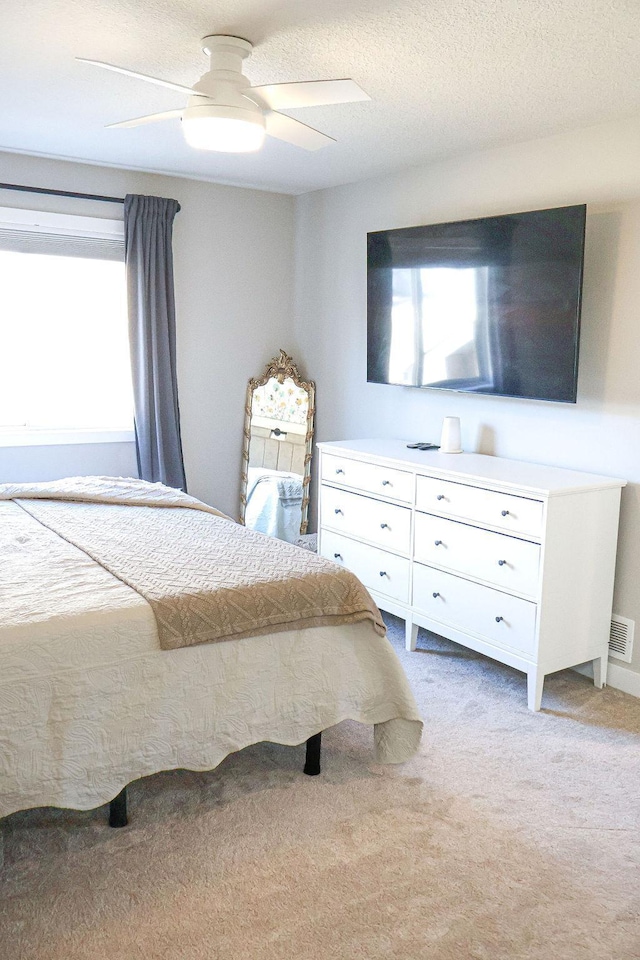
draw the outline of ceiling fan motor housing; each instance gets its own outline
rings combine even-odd
[[[210,59],[209,69],[192,88],[196,92],[205,95],[218,103],[224,103],[229,96],[232,100],[228,105],[234,105],[236,96],[251,88],[250,83],[242,72],[242,61],[251,54],[252,46],[248,41],[233,37],[212,36],[203,38],[203,49]]]
[[[220,150],[224,152],[249,152],[261,148],[265,134],[265,121],[262,108],[245,94],[250,90],[250,83],[242,72],[242,62],[251,53],[252,45],[241,38],[221,36],[213,36],[202,39],[203,50],[210,58],[210,68],[192,88],[199,96],[190,97],[182,118],[185,136],[190,145],[203,149]]]

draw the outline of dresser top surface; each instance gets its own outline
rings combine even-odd
[[[494,485],[506,488],[515,488],[549,496],[596,489],[619,488],[627,485],[625,480],[522,461],[511,460],[477,453],[443,454],[436,450],[423,451],[407,449],[408,440],[373,439],[321,442],[317,447],[328,454],[365,458],[376,462],[391,463],[402,468],[448,479],[482,483],[490,482]]]

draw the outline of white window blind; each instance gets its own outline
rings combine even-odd
[[[122,221],[9,208],[0,208],[0,250],[19,252],[109,260],[124,261],[124,225]]]

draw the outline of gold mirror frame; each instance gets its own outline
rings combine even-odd
[[[311,465],[314,429],[315,401],[315,382],[302,380],[296,365],[290,356],[280,348],[279,356],[272,359],[267,365],[262,377],[250,379],[247,387],[245,409],[245,419],[243,437],[243,455],[241,479],[240,512],[240,521],[244,526],[247,500],[248,472],[250,453],[251,425],[253,393],[256,388],[265,385],[271,378],[275,378],[281,384],[290,377],[295,386],[304,390],[309,398],[306,426],[304,466],[300,534],[306,534],[308,525],[309,491],[311,476]]]

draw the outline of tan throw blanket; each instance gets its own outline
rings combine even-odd
[[[176,490],[143,481],[117,478],[75,478],[51,483],[0,485],[0,499],[14,499],[28,514],[80,549],[149,602],[155,615],[161,647],[166,649],[322,625],[340,625],[370,619],[380,636],[386,631],[377,606],[354,574],[317,555],[244,528],[209,506]]]

